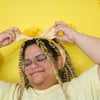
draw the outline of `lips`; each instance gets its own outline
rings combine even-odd
[[[45,71],[43,70],[38,70],[34,71],[30,74],[32,75],[39,74]]]

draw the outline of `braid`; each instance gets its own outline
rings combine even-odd
[[[49,60],[51,64],[53,70],[55,74],[56,78],[60,84],[61,82],[61,80],[59,76],[58,72],[55,67],[53,63],[53,59],[51,55],[49,53],[48,49],[46,47],[45,43],[43,42],[39,39],[37,39],[37,44],[44,52],[47,56],[47,57]],[[57,54],[58,52],[58,51],[54,45],[53,43],[49,42],[49,44],[55,51],[56,49]]]
[[[21,47],[19,59],[19,69],[21,81],[20,90],[20,95],[18,100],[21,100],[22,98],[23,92],[25,87],[26,88],[31,87],[31,86],[25,74],[24,69],[25,68],[24,63],[25,49],[30,45],[37,44],[41,49],[47,57],[48,61],[49,60],[51,64],[51,66],[55,74],[57,81],[58,79],[58,83],[59,83],[64,94],[66,99],[68,99],[69,98],[63,86],[63,82],[66,82],[71,80],[71,78],[76,77],[76,74],[73,67],[72,63],[68,54],[64,47],[60,42],[59,40],[55,39],[52,40],[40,38],[34,38],[33,40],[29,40],[25,42],[23,46]],[[54,59],[55,58],[56,59],[57,57],[62,55],[59,49],[62,48],[65,53],[64,65],[63,65],[62,69],[58,71],[55,67],[54,62],[53,58]],[[51,52],[53,56],[50,55],[50,51]]]
[[[68,100],[69,97],[66,92],[64,86],[63,88],[63,84],[60,77],[58,72],[56,68],[55,67],[53,61],[54,63],[52,56],[48,53],[48,49],[47,49],[45,44],[44,44],[40,39],[37,43],[45,53],[47,56],[47,57],[49,60],[51,64],[51,66],[55,74],[56,78],[57,79],[59,84],[60,84],[62,90],[65,96],[65,99]],[[57,48],[53,43],[54,42],[49,41],[49,45],[53,48],[58,55],[60,54]]]
[[[23,50],[23,44],[20,50],[19,59],[19,68],[20,80],[20,93],[18,99],[18,100],[22,100],[22,97],[24,89],[25,82],[24,77],[23,71],[24,67],[22,54]]]
[[[54,39],[55,42],[59,45],[61,46],[59,47],[62,47],[64,51],[66,56],[65,60],[65,64],[62,70],[59,71],[59,73],[61,77],[63,82],[65,82],[69,81],[73,78],[77,76],[72,64],[70,57],[64,47],[58,39]]]

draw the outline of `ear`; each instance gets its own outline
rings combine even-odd
[[[57,67],[59,71],[61,69],[63,65],[63,61],[62,56],[58,56],[57,61]]]

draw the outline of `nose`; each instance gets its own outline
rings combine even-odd
[[[30,66],[31,69],[34,69],[40,67],[37,65],[38,64],[33,61],[31,65]]]

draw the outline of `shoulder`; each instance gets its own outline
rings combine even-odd
[[[11,83],[3,81],[0,81],[0,96],[4,95],[6,92],[16,91],[14,90],[16,89],[20,86],[19,85],[15,83]]]
[[[96,81],[100,82],[99,81],[98,71],[99,65],[94,65],[94,66],[90,68],[90,69],[83,73],[77,78],[76,77],[75,81],[80,82],[82,81],[83,83],[84,80],[88,82],[92,81],[92,82]]]
[[[80,88],[78,87],[83,88],[88,88],[86,87],[97,88],[95,87],[100,88],[100,81],[99,77],[98,72],[99,65],[96,65],[94,66],[87,71],[82,74],[78,77],[71,80],[73,81],[69,82],[69,85],[70,83],[73,88],[73,86],[78,88]]]
[[[88,100],[92,100],[91,99],[92,96],[99,97],[100,91],[100,81],[98,75],[98,71],[99,65],[96,65],[94,66],[84,73],[78,77],[71,80],[73,81],[64,83],[64,87],[68,90],[65,90],[70,94],[68,95],[73,95],[71,96],[75,98],[76,97],[77,97],[75,94],[78,93],[78,97],[83,97],[85,99],[81,99],[83,100],[87,99],[84,97],[86,96],[90,99]],[[96,94],[98,95],[95,95]]]
[[[98,67],[98,71],[99,81],[100,79],[100,63]]]
[[[90,84],[94,85],[93,84],[97,86],[98,84],[100,87],[100,80],[98,75],[98,71],[99,65],[96,65],[94,66],[87,71],[80,75],[79,77],[72,79],[72,81],[67,83],[69,86],[74,87],[72,86],[76,87],[80,87],[78,86],[82,87],[83,85],[83,87],[86,86],[90,85]]]
[[[0,79],[0,89],[2,87],[6,87],[13,86],[17,85],[17,83],[13,83],[2,81]]]

